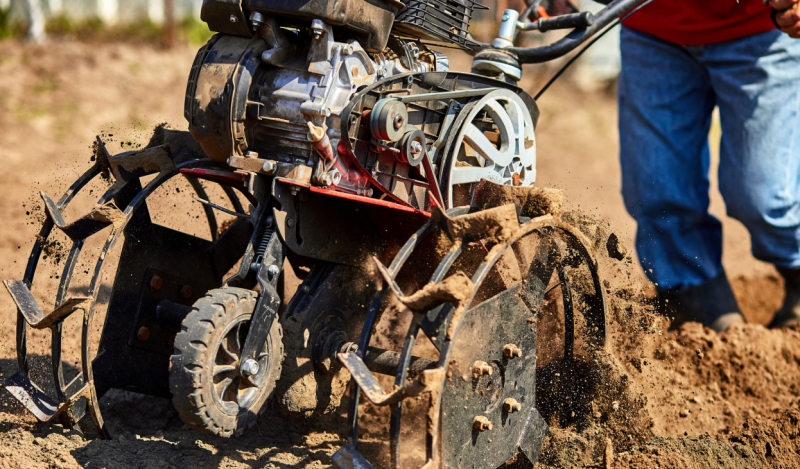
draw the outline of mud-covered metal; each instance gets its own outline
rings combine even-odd
[[[100,140],[97,145],[95,165],[73,184],[57,203],[44,196],[47,217],[33,248],[24,280],[8,283],[18,302],[17,347],[19,370],[7,383],[15,391],[14,395],[40,420],[49,420],[64,414],[64,424],[73,425],[82,417],[87,407],[101,435],[107,435],[98,399],[110,388],[126,389],[154,395],[169,396],[166,380],[172,337],[177,330],[174,317],[167,321],[157,314],[158,305],[165,300],[186,306],[206,291],[221,284],[223,275],[236,262],[247,243],[252,228],[247,220],[238,220],[212,242],[152,223],[147,206],[148,197],[167,181],[178,175],[182,167],[215,169],[218,165],[205,157],[187,133],[158,128],[146,150],[110,156]],[[43,246],[54,228],[64,231],[73,243],[64,265],[53,312],[45,315],[29,294]],[[27,325],[52,330],[51,358],[57,400],[47,400],[28,376],[27,345]],[[66,383],[61,358],[62,320],[76,311],[84,311],[81,338],[81,373]],[[125,236],[97,353],[90,350],[90,333],[110,251]],[[87,238],[99,235],[107,237],[92,272],[88,298],[67,297],[78,258]],[[61,215],[78,192],[102,172],[119,179],[102,196],[88,215],[68,224]],[[143,188],[139,177],[155,174],[154,178]]]
[[[469,240],[456,238],[453,247],[445,254],[427,286],[416,295],[407,296],[399,289],[394,279],[422,237],[440,227],[451,233],[471,233],[470,238],[483,231],[477,218],[454,213],[437,215],[413,237],[388,269],[379,266],[386,279],[388,289],[411,309],[415,317],[406,335],[397,370],[396,387],[392,392],[384,391],[358,353],[341,353],[339,358],[351,372],[360,389],[354,395],[349,420],[351,427],[351,445],[358,441],[356,404],[361,393],[376,405],[389,405],[392,410],[390,425],[392,464],[398,468],[403,458],[401,430],[403,400],[413,396],[427,396],[430,407],[428,418],[427,459],[434,467],[469,468],[498,467],[521,451],[534,462],[548,428],[536,407],[537,317],[551,278],[558,278],[562,290],[565,322],[575,323],[577,318],[572,301],[573,289],[567,277],[575,268],[583,268],[591,280],[580,290],[583,345],[592,349],[603,348],[606,337],[605,295],[588,242],[580,232],[548,215],[521,224],[516,231],[501,238],[494,232],[495,240],[479,265],[475,264],[466,304],[461,299],[464,295],[445,285],[459,274],[447,275],[456,260],[465,254],[463,246]],[[412,381],[406,381],[419,329],[433,333],[431,338],[440,350],[438,367],[427,371]],[[367,319],[358,347],[368,346],[371,329],[377,320],[377,307]],[[570,357],[577,328],[574,324],[566,326],[564,355]],[[475,226],[465,228],[458,218],[474,220]],[[430,295],[428,299],[411,300],[424,290]],[[476,373],[476,363],[486,365]],[[436,369],[441,378],[435,381]]]

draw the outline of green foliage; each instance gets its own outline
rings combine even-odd
[[[215,33],[211,31],[206,23],[199,20],[193,16],[188,16],[181,21],[180,28],[188,43],[192,45],[201,45],[206,43]]]
[[[10,6],[6,8],[0,8],[0,39],[13,38],[11,37],[22,38],[25,34],[25,25],[18,22],[13,22],[10,15]]]
[[[82,41],[95,42],[143,42],[159,44],[163,43],[165,36],[165,30],[164,25],[154,23],[147,19],[138,20],[130,22],[107,25],[99,18],[93,18],[77,21],[62,13],[48,19],[46,26],[46,33],[53,36],[70,36]],[[213,35],[207,25],[196,18],[191,16],[183,19],[176,26],[176,37],[179,42],[187,42],[192,45],[205,44]],[[0,14],[0,28],[2,28],[2,18]]]

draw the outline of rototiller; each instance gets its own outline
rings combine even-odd
[[[596,16],[582,11],[550,18],[537,0],[522,13],[507,9],[493,45],[478,43],[467,33],[472,13],[481,6],[472,0],[205,0],[200,15],[217,34],[198,52],[189,76],[184,106],[189,133],[159,128],[146,149],[111,155],[98,138],[95,163],[57,202],[42,194],[46,216],[22,281],[4,282],[17,306],[18,372],[6,380],[6,388],[41,421],[90,422],[107,437],[99,399],[112,388],[171,398],[184,423],[199,431],[229,438],[249,428],[270,397],[290,415],[307,419],[338,412],[346,417],[348,441],[332,458],[339,467],[370,467],[359,443],[359,410],[388,408],[388,443],[374,462],[397,467],[418,461],[426,467],[494,468],[521,454],[535,462],[548,427],[537,409],[537,368],[555,360],[575,360],[579,350],[603,348],[606,334],[605,298],[592,245],[579,230],[559,219],[544,190],[534,188],[538,108],[533,98],[517,86],[523,63],[543,63],[565,55],[645,0],[614,0]],[[186,178],[203,206],[211,240],[157,224],[151,215],[155,204],[178,202],[150,197],[175,177]],[[43,311],[31,291],[37,266],[55,228],[70,240],[52,311]],[[51,329],[54,391],[49,394],[30,380],[27,344],[31,329]],[[77,310],[83,315],[80,369],[68,377],[62,362],[62,325]],[[68,223],[63,214],[74,197],[99,175],[113,182],[87,215]],[[71,281],[86,241],[106,238],[92,269],[86,295],[75,295]],[[572,29],[564,38],[541,48],[514,48],[517,31]],[[430,46],[456,47],[474,54],[472,73],[450,71],[448,57]],[[303,281],[283,310],[280,284],[287,259]],[[91,347],[90,332],[100,304],[106,309],[99,342]],[[210,202],[207,188],[218,185],[228,206]],[[218,224],[219,211],[236,218],[233,223]]]

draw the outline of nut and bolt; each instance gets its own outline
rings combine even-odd
[[[259,366],[256,360],[252,359],[247,359],[242,366],[242,373],[247,377],[255,375],[259,372]]]
[[[268,271],[267,271],[270,277],[274,277],[278,275],[280,273],[280,269],[278,266],[273,264],[268,267]]]
[[[234,15],[231,15],[229,19],[231,23],[235,23],[234,24],[238,22],[238,17]]]
[[[254,30],[258,28],[260,25],[264,23],[264,19],[262,14],[259,12],[252,12],[250,16],[250,19],[252,26]]]
[[[150,332],[149,328],[142,326],[137,332],[137,338],[138,340],[143,342],[148,340],[150,336]]]
[[[324,32],[324,23],[320,20],[316,19],[312,21],[311,28],[311,32],[315,39],[320,39],[320,38]]]
[[[419,155],[422,151],[422,145],[419,141],[415,140],[411,144],[410,150],[412,154],[417,155]]]
[[[478,378],[482,376],[487,375],[491,376],[493,372],[492,366],[487,363],[483,361],[476,361],[473,365],[472,374],[473,372],[473,377]]]
[[[262,166],[262,171],[269,174],[273,173],[275,171],[276,167],[275,163],[271,161],[266,161]]]
[[[189,285],[183,285],[180,291],[181,296],[186,299],[188,299],[192,297],[193,293],[193,288]]]
[[[511,413],[516,412],[521,410],[522,406],[520,403],[513,398],[507,398],[504,402],[503,408],[507,413]]]
[[[506,344],[503,349],[503,354],[505,358],[512,359],[517,358],[522,356],[522,350],[514,344]]]
[[[150,284],[150,288],[154,291],[158,291],[162,288],[163,284],[163,282],[162,278],[156,275],[151,278]]]
[[[487,417],[483,416],[476,416],[473,421],[473,428],[478,431],[483,431],[492,430],[493,426],[491,422]]]

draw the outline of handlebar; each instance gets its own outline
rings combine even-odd
[[[561,29],[576,27],[573,31],[563,38],[546,46],[534,48],[511,47],[502,49],[517,55],[520,64],[543,63],[563,56],[575,49],[621,16],[649,0],[612,0],[603,10],[592,16],[585,15],[581,18],[577,14],[564,16],[569,18],[554,17],[547,19],[539,19],[540,22],[544,21],[549,23],[540,24],[538,29],[543,30]],[[492,47],[484,45],[484,50]]]

